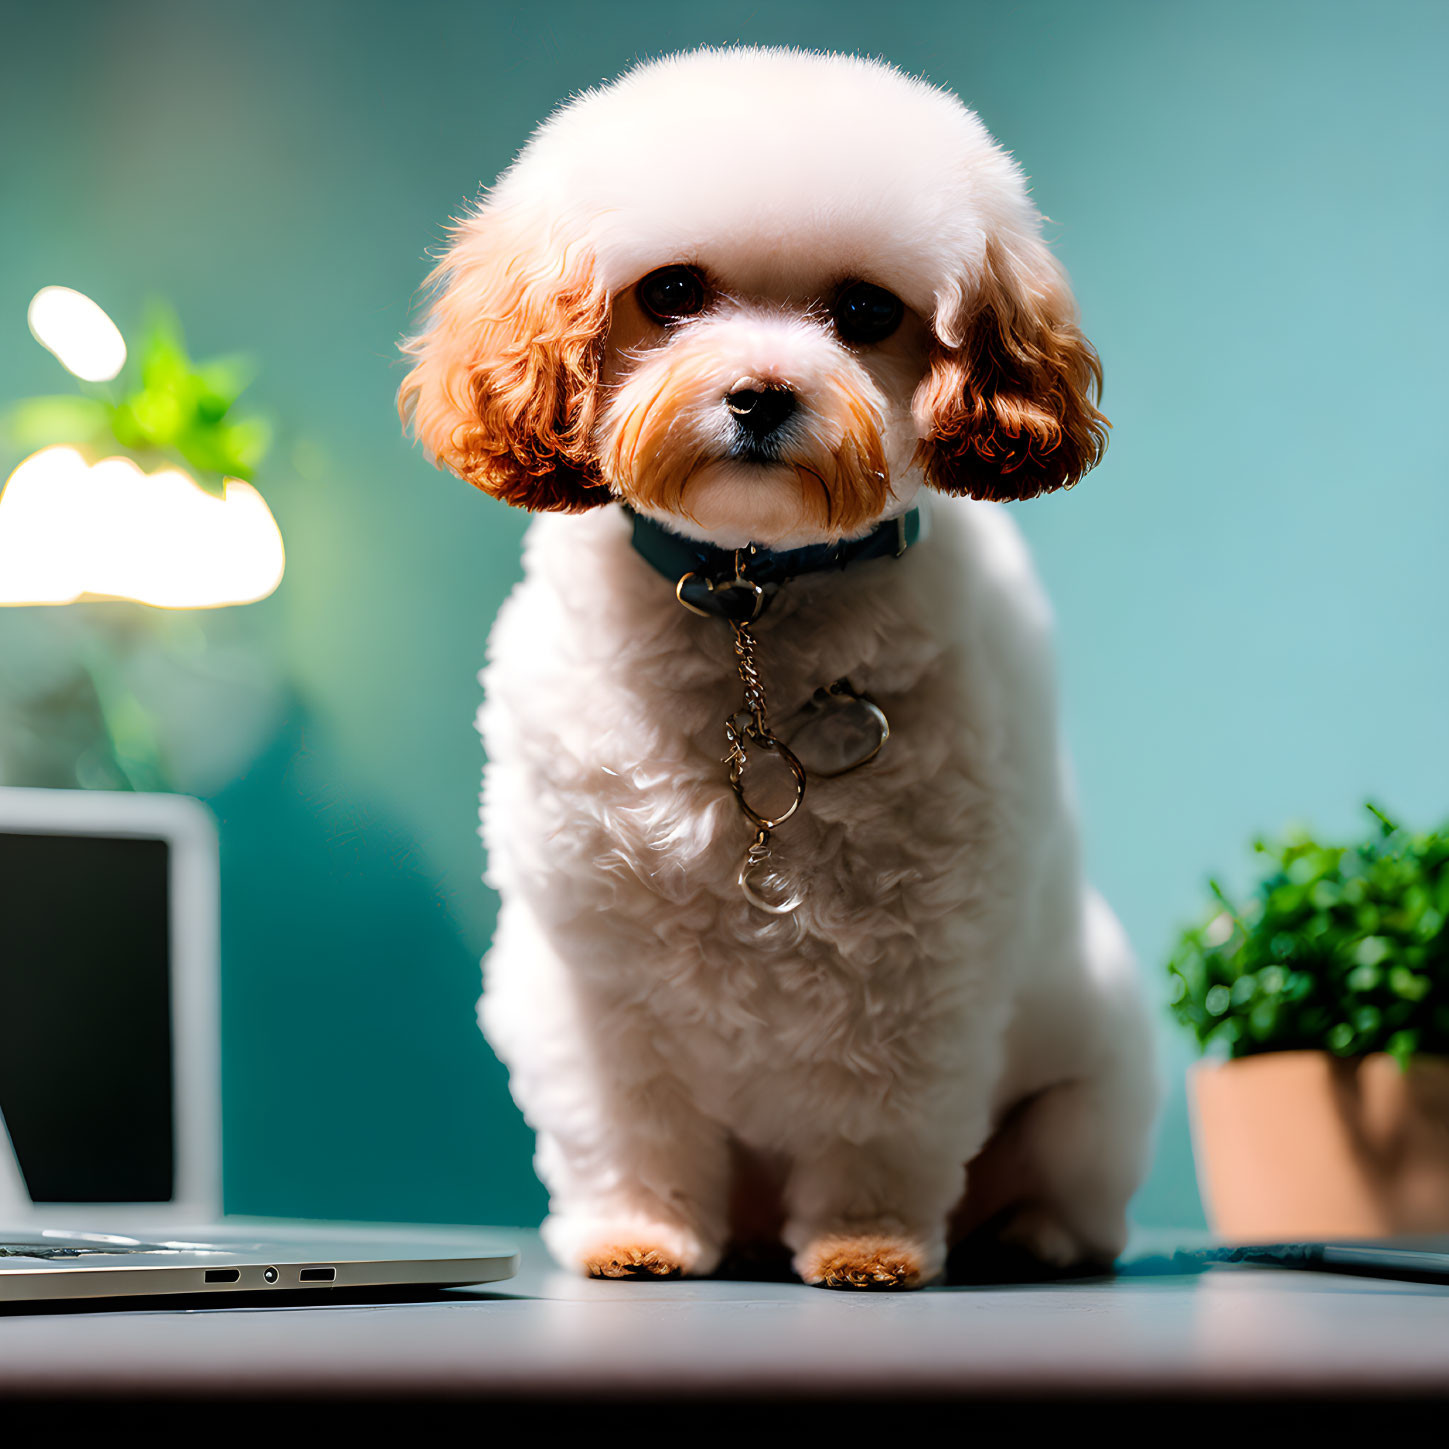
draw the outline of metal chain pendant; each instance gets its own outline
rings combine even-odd
[[[761,584],[748,578],[746,570],[754,545],[736,552],[734,579],[718,584],[687,573],[676,584],[676,597],[685,608],[704,617],[723,616],[731,625],[736,663],[744,694],[743,708],[725,720],[728,777],[740,810],[754,828],[754,836],[739,869],[737,883],[750,904],[771,915],[790,915],[804,902],[803,892],[783,879],[771,862],[772,833],[795,815],[804,801],[808,772],[795,753],[769,726],[767,700],[756,656],[757,642],[751,628],[770,598]],[[875,759],[891,734],[888,720],[877,704],[842,680],[816,691],[805,712],[843,703],[863,709],[873,737],[847,761],[814,771],[822,778],[834,778]],[[790,772],[794,793],[789,805],[772,817],[755,808],[744,791],[751,749],[778,756]],[[695,598],[709,598],[714,608],[700,607]]]
[[[770,834],[794,815],[803,803],[807,782],[805,770],[791,750],[769,729],[766,698],[755,655],[756,641],[748,623],[732,623],[737,666],[744,690],[744,709],[726,720],[725,729],[729,749],[725,761],[740,810],[756,828],[756,835],[740,867],[737,881],[746,898],[756,907],[774,915],[789,915],[803,902],[803,895],[796,888],[790,888],[774,900],[762,893],[769,870]],[[752,806],[745,792],[744,781],[751,746],[777,755],[792,772],[795,796],[782,813],[769,817]]]

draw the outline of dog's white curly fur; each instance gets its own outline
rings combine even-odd
[[[933,529],[909,554],[792,581],[757,626],[766,685],[777,720],[842,676],[878,700],[892,723],[889,747],[864,770],[810,783],[806,808],[775,836],[779,859],[806,893],[795,918],[771,918],[746,903],[735,880],[748,835],[724,775],[722,722],[740,700],[726,626],[688,614],[634,549],[619,509],[538,517],[527,534],[524,576],[493,627],[479,723],[487,746],[483,818],[491,881],[503,898],[480,1017],[538,1140],[538,1168],[552,1196],[544,1237],[560,1263],[598,1274],[710,1273],[748,1215],[784,1240],[803,1278],[842,1286],[915,1285],[939,1274],[950,1242],[984,1225],[1058,1269],[1113,1258],[1125,1242],[1125,1207],[1143,1172],[1156,1095],[1148,1028],[1123,932],[1083,879],[1069,780],[1059,751],[1046,604],[1017,531],[999,505],[957,496],[932,500]],[[930,349],[959,346],[993,247],[1025,305],[1061,286],[1018,169],[956,99],[872,61],[786,52],[726,51],[670,58],[573,102],[545,126],[455,242],[455,252],[500,218],[539,249],[517,266],[568,275],[581,250],[616,315],[603,357],[593,443],[603,456],[626,429],[630,386],[690,359],[690,389],[675,422],[705,449],[720,433],[720,382],[770,369],[799,392],[803,414],[831,378],[866,400],[891,477],[878,517],[907,507],[925,481],[914,450],[931,429],[917,391]],[[721,458],[714,492],[687,493],[670,526],[730,545],[830,536],[798,509],[799,478],[733,469]],[[812,301],[845,276],[865,276],[902,296],[918,331],[876,353],[844,347]],[[715,312],[665,337],[627,325],[623,293],[651,269],[682,260],[703,269],[727,296]],[[437,421],[469,401],[429,376],[430,346],[469,295],[459,278],[416,343],[415,422],[435,453],[467,475]],[[625,497],[650,463],[604,479]],[[829,417],[801,447],[829,445]]]

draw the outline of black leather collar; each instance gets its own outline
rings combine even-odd
[[[870,559],[900,556],[926,534],[926,518],[920,506],[884,522],[860,538],[776,552],[753,544],[734,551],[680,535],[621,504],[633,524],[632,546],[654,569],[673,583],[680,602],[695,612],[715,615],[742,623],[759,616],[781,584],[803,575],[846,569],[850,564]]]

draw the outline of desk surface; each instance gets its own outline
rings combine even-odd
[[[0,1313],[0,1396],[113,1395],[611,1395],[779,1393],[821,1395],[971,1394],[1000,1398],[1028,1394],[1449,1394],[1449,1287],[1247,1267],[1219,1267],[1197,1273],[1136,1271],[1115,1280],[1038,1286],[939,1288],[903,1294],[846,1294],[785,1283],[718,1282],[590,1283],[557,1272],[530,1233],[499,1232],[525,1253],[520,1276],[485,1290],[456,1290],[443,1301],[341,1306],[169,1307],[157,1299],[84,1312]]]

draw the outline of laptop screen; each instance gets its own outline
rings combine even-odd
[[[33,833],[0,828],[0,1111],[30,1198],[35,1203],[163,1203],[173,1198],[175,1167],[170,979],[169,886],[170,845],[165,839]]]

